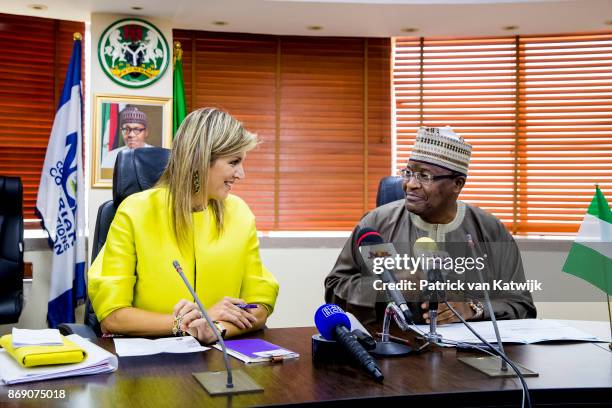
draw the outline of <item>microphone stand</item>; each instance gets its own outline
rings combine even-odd
[[[428,312],[430,321],[429,326],[429,332],[423,334],[420,338],[426,342],[416,351],[421,351],[430,345],[433,345],[442,343],[442,334],[437,333],[438,297],[438,291],[435,287],[429,294],[429,308]],[[440,271],[434,270],[430,270],[428,273],[428,282],[435,284],[441,280]],[[447,299],[444,293],[441,297],[443,302]]]
[[[409,354],[412,350],[412,348],[406,345],[390,341],[390,327],[392,317],[403,331],[407,331],[409,327],[400,308],[393,302],[389,302],[385,310],[383,325],[383,331],[381,334],[381,340],[376,343],[376,347],[370,354],[380,357],[400,356]]]
[[[490,377],[514,377],[518,375],[508,370],[507,358],[503,346],[497,323],[488,292],[484,287],[484,279],[481,270],[476,268],[478,273],[479,281],[483,286],[483,291],[485,302],[485,306],[489,314],[495,332],[498,352],[506,358],[500,358],[496,356],[484,357],[463,357],[457,358],[462,362],[484,373]],[[475,243],[472,238],[471,234],[467,234],[466,239],[472,259],[476,259],[475,252]],[[522,374],[528,376],[537,376],[537,373],[524,367],[516,362],[515,364]],[[502,360],[499,368],[495,367],[498,359]],[[483,262],[487,263],[486,258],[483,257]]]
[[[253,392],[260,392],[264,389],[242,370],[236,370],[232,372],[226,347],[223,338],[210,318],[203,305],[184,274],[182,268],[176,259],[173,265],[193,297],[200,310],[201,313],[215,334],[222,349],[226,371],[214,372],[210,371],[198,373],[193,373],[193,375],[203,387],[211,396],[222,395],[229,395]]]

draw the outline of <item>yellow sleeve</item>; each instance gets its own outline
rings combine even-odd
[[[267,310],[270,315],[274,308],[279,289],[279,284],[273,275],[262,264],[259,252],[259,245],[254,218],[250,228],[249,237],[246,250],[245,265],[246,270],[241,289],[240,297],[248,303],[253,303],[262,304]]]
[[[115,310],[133,305],[134,286],[136,282],[136,264],[137,260],[134,239],[134,231],[132,221],[129,215],[122,206],[120,206],[110,227],[105,245],[97,256],[88,273],[88,293],[98,320],[101,321]]]

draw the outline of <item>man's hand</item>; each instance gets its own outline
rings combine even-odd
[[[445,303],[439,303],[438,310],[437,324],[449,324],[447,323],[461,322],[454,314],[446,305]],[[475,314],[474,310],[470,307],[468,303],[460,302],[447,302],[466,320],[470,320]],[[423,317],[428,325],[430,322],[429,318],[428,303],[421,303],[421,309],[426,310],[423,314]]]

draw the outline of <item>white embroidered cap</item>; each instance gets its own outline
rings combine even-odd
[[[409,160],[437,165],[443,168],[460,173],[467,176],[471,154],[472,146],[463,140],[463,138],[455,133],[450,126],[440,128],[424,127],[419,129],[411,155]]]

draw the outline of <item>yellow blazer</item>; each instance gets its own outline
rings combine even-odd
[[[178,260],[187,278],[206,307],[210,307],[226,296],[243,298],[247,303],[257,303],[265,305],[271,313],[275,304],[279,286],[275,278],[261,263],[254,216],[245,202],[236,196],[230,195],[224,202],[224,231],[219,237],[211,205],[204,211],[192,213],[193,233],[189,235],[193,245],[185,247],[180,250],[171,228],[171,210],[165,188],[155,188],[128,196],[119,207],[109,230],[106,243],[88,271],[88,293],[99,322],[113,311],[125,307],[134,307],[161,313],[172,313],[173,306],[181,299],[193,299],[181,278],[173,267],[172,262]]]

